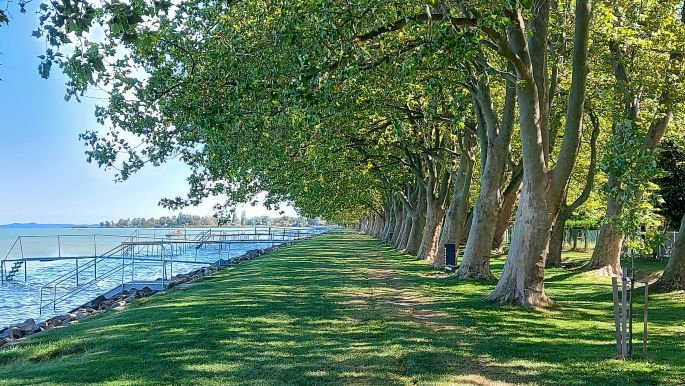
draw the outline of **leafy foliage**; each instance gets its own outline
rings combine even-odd
[[[668,219],[670,227],[677,229],[685,212],[685,149],[682,144],[678,144],[671,140],[667,140],[662,143],[658,152],[657,160],[659,168],[665,172],[653,181],[659,186],[659,193],[663,199],[658,204],[659,213]]]

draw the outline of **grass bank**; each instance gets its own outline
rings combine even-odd
[[[0,351],[0,385],[73,384],[142,385],[148,384],[213,385],[361,384],[365,385],[412,384],[559,384],[570,385],[681,384],[685,382],[685,298],[681,293],[651,296],[651,337],[649,357],[624,363],[611,358],[614,351],[612,310],[609,280],[588,274],[552,269],[547,272],[547,291],[559,304],[550,310],[533,312],[483,301],[483,297],[493,287],[493,283],[461,282],[428,268],[425,263],[400,254],[378,241],[352,233],[334,233],[294,245],[216,274],[187,289],[176,289],[138,302],[127,310],[99,315],[67,328],[51,330],[31,338],[19,346]],[[644,263],[642,271],[659,270],[659,263]],[[501,270],[503,259],[492,262],[497,274]]]

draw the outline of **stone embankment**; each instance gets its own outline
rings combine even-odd
[[[47,320],[37,324],[34,319],[27,319],[24,323],[15,324],[0,330],[0,348],[7,347],[17,343],[25,337],[50,329],[65,326],[91,316],[112,310],[123,310],[129,304],[138,299],[151,296],[158,292],[146,287],[140,290],[125,290],[109,298],[101,295],[66,314],[53,317]],[[182,284],[188,283],[214,273],[225,267],[233,266],[296,242],[292,241],[279,245],[264,249],[251,250],[242,255],[233,257],[227,260],[221,259],[207,267],[203,267],[185,274],[180,274],[173,276],[166,286],[167,290]]]

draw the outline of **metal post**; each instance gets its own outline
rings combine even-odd
[[[160,257],[163,262],[163,268],[164,268],[163,276],[166,280],[167,273],[166,268],[166,261],[164,257],[164,249],[162,245],[160,245]]]
[[[125,264],[124,266],[125,260],[125,249],[123,249],[122,252],[122,265],[121,272],[122,270],[121,279],[122,290],[123,290],[124,278],[124,272]]]
[[[1,263],[0,261],[0,284],[4,285],[4,280],[5,276],[4,271],[5,264],[3,260]]]
[[[94,258],[93,262],[94,268],[94,278],[97,278],[97,254],[96,237],[97,236],[93,235],[94,254]]]
[[[23,249],[22,238],[20,235],[19,238],[20,248],[22,259],[24,259],[24,254]]]
[[[26,283],[27,281],[27,261],[24,261],[24,277]]]
[[[79,284],[79,259],[77,259],[75,260],[76,264],[76,285],[78,288]]]
[[[61,257],[61,240],[59,235],[57,236],[58,246],[58,257]]]

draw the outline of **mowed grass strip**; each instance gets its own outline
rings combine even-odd
[[[677,292],[650,296],[650,349],[648,357],[622,362],[612,358],[615,350],[610,281],[592,274],[559,269],[548,269],[546,289],[558,305],[546,311],[531,311],[487,302],[483,299],[495,283],[458,281],[373,239],[348,231],[340,231],[297,244],[209,276],[188,289],[177,289],[139,301],[125,311],[102,314],[68,327],[47,331],[8,350],[0,350],[0,385],[64,385],[87,384],[122,385],[295,385],[348,384],[366,385],[453,384],[477,385],[508,384],[619,385],[685,384],[685,298]],[[644,261],[639,268],[645,273],[658,271],[664,264]],[[641,322],[635,325],[636,352],[641,352]],[[503,258],[492,261],[496,275],[502,270]],[[567,258],[582,259],[588,255],[568,254]],[[635,309],[641,310],[641,295]]]

